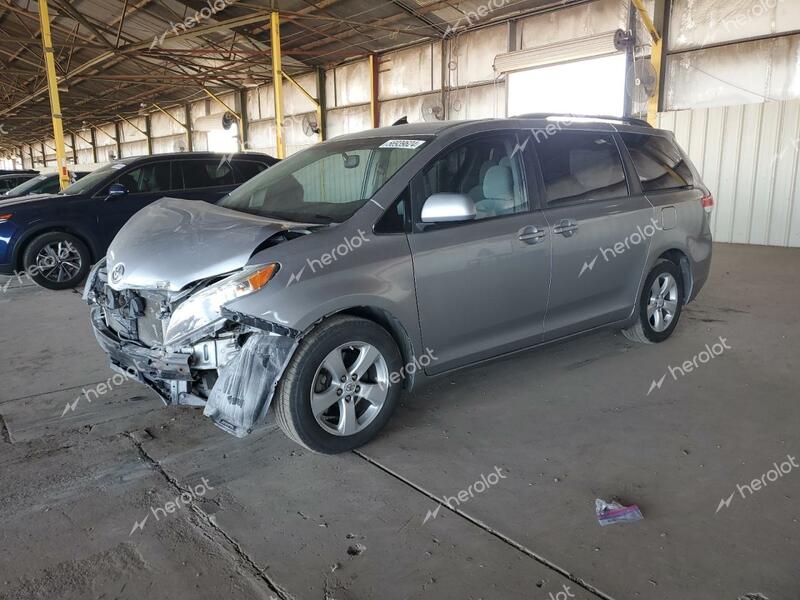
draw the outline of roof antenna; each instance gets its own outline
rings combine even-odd
[[[403,116],[392,124],[392,126],[394,126],[408,124],[408,120],[407,116]]]

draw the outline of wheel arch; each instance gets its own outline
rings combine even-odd
[[[25,251],[31,242],[37,237],[44,234],[55,232],[67,233],[74,236],[84,243],[89,251],[92,264],[97,261],[99,252],[88,236],[79,230],[68,225],[57,224],[50,224],[48,225],[42,225],[25,233],[16,244],[12,261],[15,269],[19,271],[24,270],[23,259]]]
[[[672,248],[661,253],[658,257],[656,261],[663,259],[669,260],[679,267],[682,275],[682,280],[684,291],[684,305],[688,304],[689,300],[692,296],[694,283],[690,260],[686,253],[677,248]]]
[[[347,315],[362,318],[373,322],[385,329],[393,338],[400,352],[404,366],[415,362],[415,352],[412,340],[407,330],[400,320],[387,310],[372,306],[353,306],[348,308],[343,308],[327,315],[316,322],[309,330],[313,329],[321,323],[335,316]],[[407,375],[403,380],[403,387],[407,390],[413,389],[416,379],[416,368],[413,373],[407,368]]]

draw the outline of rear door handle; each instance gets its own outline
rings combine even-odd
[[[546,231],[540,229],[535,226],[526,226],[519,231],[518,239],[528,244],[538,244],[546,238]]]
[[[562,219],[553,229],[554,233],[563,235],[565,237],[570,237],[580,228],[577,222],[571,219]]]

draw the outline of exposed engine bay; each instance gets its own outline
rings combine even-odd
[[[115,290],[109,284],[105,260],[96,265],[87,282],[84,298],[91,307],[92,324],[99,344],[109,355],[112,368],[138,380],[155,390],[166,404],[205,406],[204,414],[222,429],[238,437],[243,437],[264,421],[277,384],[298,342],[299,332],[253,317],[218,308],[214,311],[197,299],[213,290],[217,293],[224,292],[231,278],[222,276],[203,281],[178,292],[130,289]],[[249,270],[235,276],[238,283],[244,276],[255,277]]]

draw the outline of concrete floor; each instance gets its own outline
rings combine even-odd
[[[673,339],[659,346],[632,346],[617,332],[607,331],[454,374],[408,397],[378,440],[358,452],[335,457],[315,456],[291,444],[274,426],[240,441],[217,429],[195,409],[165,408],[151,392],[135,383],[110,381],[110,391],[87,401],[112,374],[90,331],[86,308],[76,292],[53,293],[14,281],[0,296],[0,598],[204,598],[391,599],[399,598],[567,600],[571,598],[736,600],[741,597],[786,600],[800,598],[800,473],[790,464],[778,479],[767,471],[800,454],[798,309],[800,250],[717,245],[712,276],[697,302],[688,308]],[[602,528],[595,521],[594,498],[616,498],[640,505],[645,520]],[[433,498],[455,495],[498,468],[503,478],[453,511],[439,506]],[[667,368],[689,361],[722,336],[731,349],[674,380]],[[766,475],[763,489],[739,493],[736,486]],[[153,511],[178,498],[178,509],[155,518]]]

